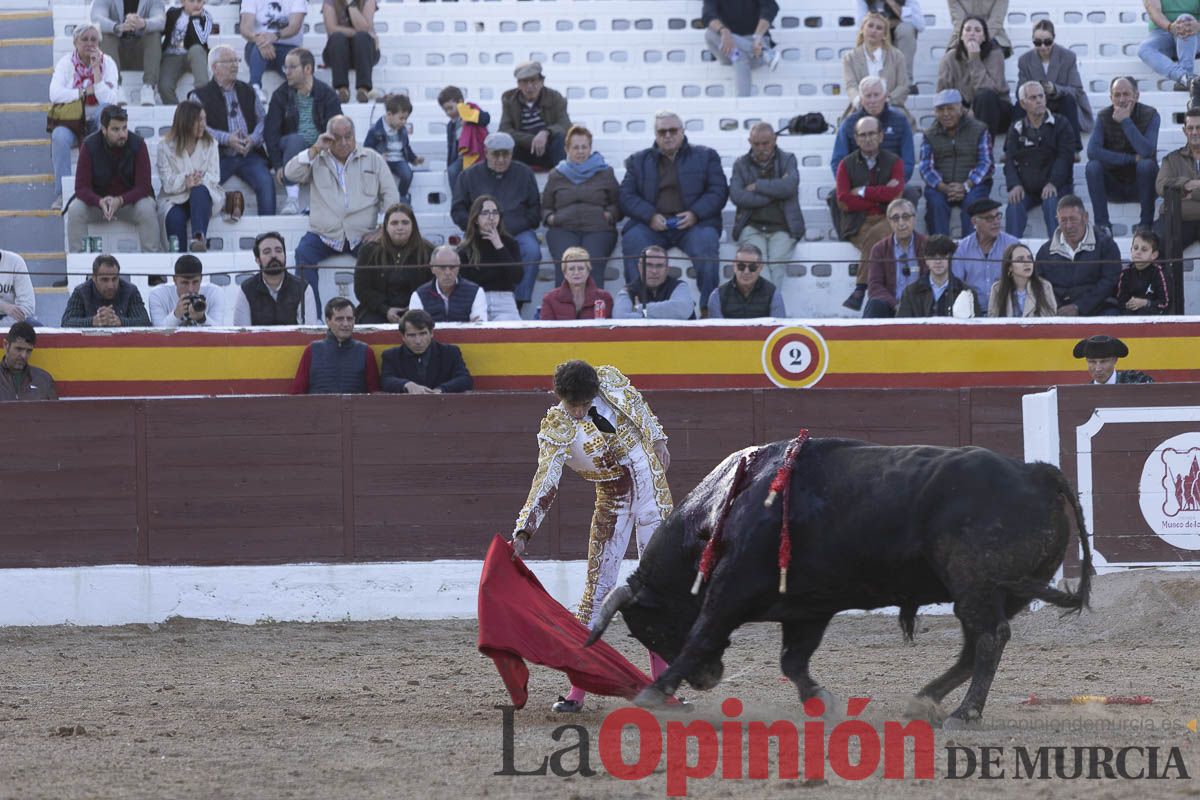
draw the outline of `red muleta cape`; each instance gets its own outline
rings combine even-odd
[[[536,577],[519,558],[514,560],[511,544],[497,534],[492,542],[485,559],[478,592],[478,649],[493,660],[517,709],[523,708],[528,698],[528,670],[525,660],[565,672],[572,685],[591,693],[631,699],[652,681],[602,639],[589,648],[583,647],[590,631],[576,617],[549,595]]]

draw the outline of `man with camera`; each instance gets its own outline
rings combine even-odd
[[[203,265],[199,258],[191,254],[183,254],[176,260],[174,270],[174,284],[161,284],[149,292],[149,311],[152,323],[156,327],[179,327],[210,326],[222,324],[222,290],[209,283],[202,283]]]

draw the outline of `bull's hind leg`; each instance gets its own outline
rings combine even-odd
[[[975,659],[975,638],[963,628],[963,643],[959,656],[953,665],[941,675],[923,687],[909,703],[905,711],[905,717],[912,719],[923,719],[935,724],[941,724],[945,715],[937,707],[948,694],[957,688],[971,676]]]
[[[827,710],[831,710],[834,698],[811,677],[809,670],[811,657],[820,644],[831,617],[824,617],[823,619],[799,621],[790,621],[782,623],[783,641],[781,655],[781,670],[796,685],[802,703],[815,697],[826,703]]]
[[[956,602],[955,612],[963,626],[967,640],[974,640],[974,658],[971,681],[965,696],[959,706],[945,722],[945,727],[954,728],[979,721],[1005,646],[1010,636],[1010,628],[1005,613],[1003,594],[985,593]]]

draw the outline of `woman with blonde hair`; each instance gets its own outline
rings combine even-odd
[[[907,78],[907,65],[902,52],[891,43],[888,21],[881,13],[869,12],[864,16],[860,25],[854,48],[843,55],[842,61],[843,79],[843,92],[851,102],[842,117],[847,116],[859,107],[859,83],[864,77],[872,76],[881,78],[886,85],[888,103],[904,111],[909,91],[909,84]]]
[[[987,311],[988,317],[1056,317],[1057,304],[1051,284],[1038,275],[1032,249],[1019,242],[1008,246],[1002,257],[1000,279],[994,282],[990,290]]]
[[[546,294],[543,299],[540,315],[541,320],[568,320],[612,318],[613,299],[610,293],[598,287],[592,276],[591,256],[584,247],[574,246],[566,249],[562,254],[563,284]]]
[[[191,239],[187,249],[193,252],[207,252],[207,230],[214,208],[224,207],[225,194],[220,182],[218,145],[206,129],[206,114],[201,104],[194,100],[185,100],[176,107],[172,126],[159,145],[157,155],[157,170],[161,184],[159,197],[160,211],[165,212],[166,235],[177,237],[181,251],[189,240],[187,235],[189,222],[191,226]]]

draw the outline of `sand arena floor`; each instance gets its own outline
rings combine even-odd
[[[533,667],[529,706],[514,716],[515,765],[524,771],[578,738],[570,731],[557,743],[551,733],[566,721],[586,728],[594,777],[502,776],[501,705],[509,700],[492,665],[474,649],[475,625],[469,621],[235,625],[194,620],[174,620],[158,626],[0,629],[0,798],[521,798],[666,797],[664,766],[642,781],[622,782],[606,773],[596,752],[603,716],[623,705],[614,699],[591,699],[587,712],[565,721],[547,709],[566,684],[559,674]],[[690,797],[1200,797],[1200,738],[1184,726],[1200,713],[1196,640],[1200,629],[1200,575],[1141,572],[1099,578],[1091,612],[1076,620],[1049,610],[1018,616],[987,707],[983,728],[937,734],[934,781],[845,780],[826,770],[826,782],[700,779],[687,784]],[[922,617],[915,644],[904,643],[893,616],[847,616],[836,619],[813,663],[814,676],[837,695],[871,697],[864,718],[876,724],[899,718],[911,693],[950,663],[960,647],[957,623],[950,617]],[[693,719],[724,720],[719,703],[734,695],[747,705],[741,719],[804,721],[794,690],[779,674],[777,626],[755,624],[739,631],[725,659],[726,679],[713,693],[686,692],[696,705]],[[1013,780],[1012,751],[1016,745],[1141,747],[1178,748],[1190,780]],[[999,780],[945,779],[947,746],[1004,746],[1007,777]],[[1021,706],[1030,693],[1050,697],[1090,694],[1151,695],[1153,706]],[[645,654],[617,622],[608,638],[641,667]]]

